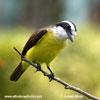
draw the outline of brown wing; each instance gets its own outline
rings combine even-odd
[[[31,35],[31,36],[24,47],[23,52],[22,50],[22,55],[26,55],[27,51],[34,46],[41,37],[47,32],[46,28],[42,28],[44,29],[39,29],[41,30],[37,31]]]

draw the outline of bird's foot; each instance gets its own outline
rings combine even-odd
[[[38,62],[37,64],[37,65],[36,69],[37,67],[36,72],[38,71],[41,71],[41,66]]]
[[[48,75],[49,79],[49,83],[50,82],[54,79],[54,73],[52,73]]]

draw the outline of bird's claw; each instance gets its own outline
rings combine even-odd
[[[36,72],[38,71],[41,71],[41,66],[38,62],[37,64],[37,65],[36,69],[37,67]]]
[[[49,79],[49,83],[50,82],[54,79],[54,73],[52,73],[48,75]]]

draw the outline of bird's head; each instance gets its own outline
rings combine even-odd
[[[63,21],[58,23],[57,22],[56,27],[60,27],[59,26],[63,28],[66,32],[67,34],[67,38],[71,40],[73,43],[74,39],[74,38],[77,34],[75,33],[77,32],[76,25],[70,21]]]

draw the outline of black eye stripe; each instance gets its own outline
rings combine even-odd
[[[60,26],[64,28],[64,29],[68,29],[67,28],[71,30],[71,27],[68,23],[64,22],[59,22],[61,23],[57,23],[56,26]],[[70,21],[74,26],[75,30],[76,32],[77,30],[76,25],[72,22]]]
[[[56,24],[56,26],[60,26],[64,28],[65,29],[68,27],[70,27],[70,25],[64,22],[63,22]]]

